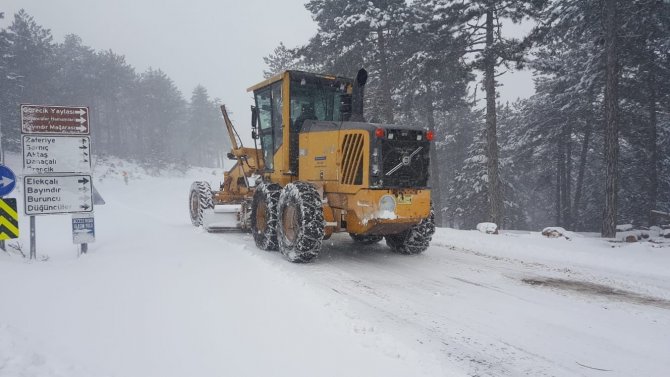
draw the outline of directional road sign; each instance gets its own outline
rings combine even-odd
[[[31,176],[24,176],[24,209],[26,215],[37,215],[93,212],[93,207],[91,175],[53,175]]]
[[[21,113],[22,133],[27,134],[55,134],[86,135],[90,133],[89,124],[89,111],[87,107],[72,107],[56,106],[34,105],[21,105]]]
[[[93,243],[95,240],[95,232],[94,219],[93,214],[88,213],[86,214],[72,214],[72,221],[73,243],[78,244],[89,243]]]
[[[90,136],[57,136],[35,135],[23,135],[23,162],[24,172],[28,174],[61,173],[89,173],[91,169],[90,146]]]
[[[16,199],[0,199],[0,240],[14,239],[19,237],[19,226]]]
[[[16,185],[16,177],[12,170],[8,168],[8,167],[4,165],[0,165],[0,197],[7,195],[12,192]]]

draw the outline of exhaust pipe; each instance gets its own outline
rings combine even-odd
[[[356,78],[352,91],[352,109],[351,114],[350,121],[359,122],[366,122],[364,115],[364,88],[367,81],[368,75],[367,71],[362,67],[358,72]]]

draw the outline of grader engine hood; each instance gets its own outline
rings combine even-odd
[[[362,170],[367,166],[369,181],[366,186],[372,188],[391,188],[396,189],[409,188],[420,189],[428,187],[430,142],[432,138],[432,132],[400,125],[388,125],[358,122],[338,122],[306,121],[300,133],[313,133],[333,131],[339,131],[340,136],[338,148],[341,152],[342,183],[351,184],[366,185],[359,177],[363,177]],[[351,136],[357,131],[365,131],[367,137],[363,138]],[[349,172],[350,169],[361,170]],[[367,142],[368,148],[363,144]],[[363,159],[368,159],[365,164]]]

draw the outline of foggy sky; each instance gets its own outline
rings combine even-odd
[[[220,98],[232,112],[231,117],[243,136],[248,133],[250,97],[245,88],[263,80],[262,72],[265,67],[262,57],[267,56],[282,40],[289,48],[305,43],[316,31],[316,26],[303,4],[308,0],[189,0],[112,0],[102,1],[80,0],[1,0],[0,12],[5,12],[5,19],[0,22],[0,26],[6,27],[12,22],[14,13],[23,7],[43,27],[50,28],[56,42],[61,42],[66,34],[76,34],[83,39],[83,43],[97,50],[111,50],[126,57],[126,61],[140,73],[150,67],[163,70],[174,81],[186,99],[190,99],[193,88],[200,83],[207,88],[212,98]],[[504,86],[500,88],[502,101],[529,96],[533,91],[529,71],[506,76],[498,78]]]

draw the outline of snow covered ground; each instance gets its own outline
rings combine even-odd
[[[95,184],[108,204],[96,207],[96,241],[87,255],[79,256],[71,242],[70,216],[37,217],[37,261],[27,261],[15,253],[0,253],[0,376],[454,376],[666,376],[670,363],[670,245],[609,243],[593,237],[574,235],[570,240],[544,238],[538,233],[512,232],[495,235],[439,228],[430,249],[418,256],[395,255],[383,243],[366,247],[354,245],[347,235],[337,235],[326,242],[319,258],[312,264],[290,264],[279,254],[257,250],[249,234],[209,234],[190,225],[186,198],[192,180],[205,179],[217,184],[222,172],[203,169],[154,177],[133,164],[97,164]],[[21,219],[23,251],[28,249],[28,218]],[[20,171],[19,158],[10,155],[9,166]],[[122,171],[130,172],[129,185],[123,184]]]

